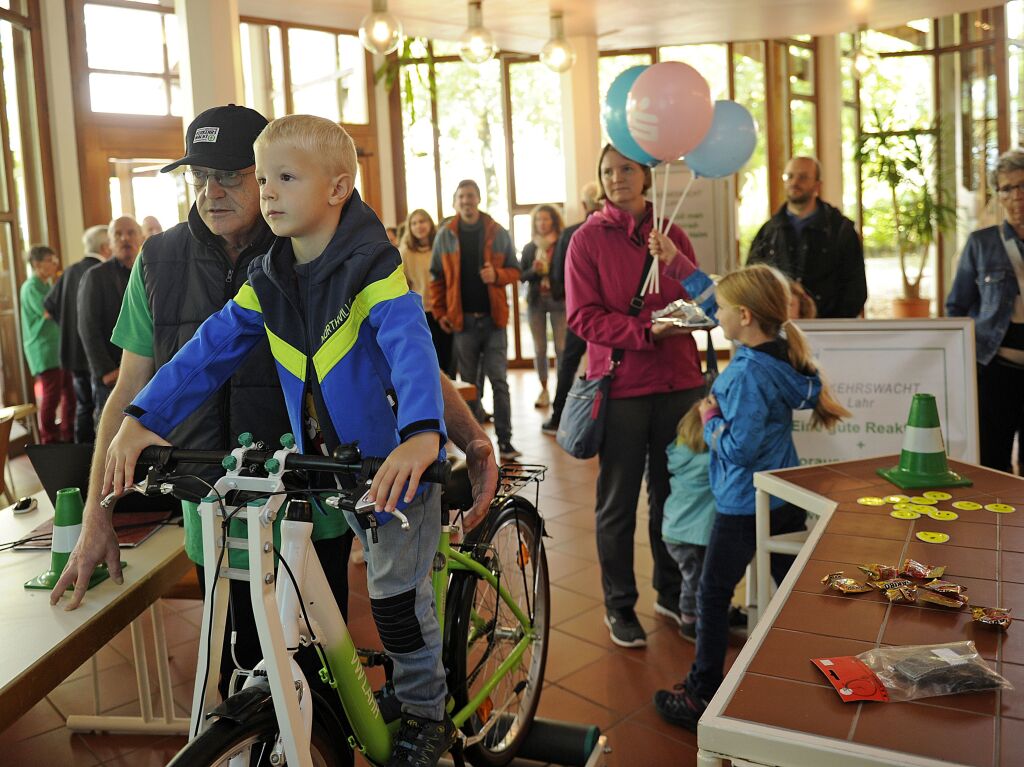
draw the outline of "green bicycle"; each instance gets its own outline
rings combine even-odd
[[[197,498],[195,478],[172,473],[178,463],[220,463],[227,471],[202,497],[199,508],[203,534],[206,569],[206,592],[189,742],[170,764],[175,767],[284,765],[329,767],[351,763],[346,748],[361,752],[374,765],[388,760],[401,711],[387,689],[373,691],[363,666],[383,665],[388,673],[391,663],[383,653],[356,648],[310,543],[313,511],[307,498],[313,491],[288,491],[283,476],[291,470],[319,471],[360,478],[357,488],[318,494],[329,506],[359,512],[359,500],[382,459],[361,458],[353,446],[336,452],[333,458],[297,454],[290,434],[283,437],[280,451],[256,451],[244,434],[240,446],[229,453],[152,446],[141,453],[139,464],[152,466],[146,479],[130,489],[149,494],[164,493],[187,499]],[[511,762],[528,732],[539,703],[546,659],[550,603],[542,520],[535,505],[517,493],[544,478],[545,467],[516,465],[502,469],[499,492],[486,519],[461,542],[453,543],[458,526],[443,526],[432,575],[449,692],[447,710],[461,733],[452,755],[458,765],[466,756],[473,765],[497,766]],[[220,704],[217,691],[221,646],[228,614],[229,579],[247,580],[264,660],[245,676],[242,688]],[[321,661],[319,676],[324,685],[311,687],[294,656],[300,646],[313,646]],[[226,567],[227,550],[247,549],[249,569]],[[424,475],[424,481],[445,482],[448,464],[438,464]],[[235,519],[246,521],[246,538],[229,536],[229,523]],[[280,546],[275,546],[275,522],[279,523]]]

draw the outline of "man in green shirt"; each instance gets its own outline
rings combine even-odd
[[[60,269],[60,263],[55,251],[47,245],[35,245],[30,250],[27,258],[31,273],[20,289],[20,308],[23,351],[34,379],[34,393],[37,404],[41,443],[71,442],[73,435],[75,399],[70,372],[61,369],[59,356],[60,340],[60,328],[45,311],[43,303]],[[60,423],[55,422],[60,409]]]

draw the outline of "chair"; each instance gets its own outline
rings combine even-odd
[[[0,472],[0,490],[9,505],[14,502],[13,493],[13,483],[8,462],[8,453],[11,430],[14,419],[13,413],[9,412],[11,408],[0,409],[0,460],[5,468],[5,472]]]
[[[26,403],[0,408],[0,420],[7,419],[20,422],[31,435],[35,444],[40,442],[37,419],[36,420],[37,406],[33,403]],[[11,427],[8,425],[6,435],[3,440],[3,460],[5,468],[6,483],[3,487],[3,494],[9,503],[13,503],[14,496],[17,495],[8,456]]]

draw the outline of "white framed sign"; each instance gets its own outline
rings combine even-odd
[[[912,397],[918,393],[934,394],[948,456],[974,464],[979,461],[974,323],[970,318],[934,318],[907,320],[799,320],[798,325],[804,331],[838,401],[853,414],[830,432],[810,428],[810,411],[794,412],[793,435],[801,465],[860,459],[900,452]]]

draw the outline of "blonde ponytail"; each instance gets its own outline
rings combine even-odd
[[[795,369],[816,373],[821,381],[821,389],[811,419],[811,426],[832,429],[841,419],[852,415],[835,398],[825,377],[813,358],[810,347],[805,335],[793,321],[787,319],[783,325],[787,337],[789,359]]]

